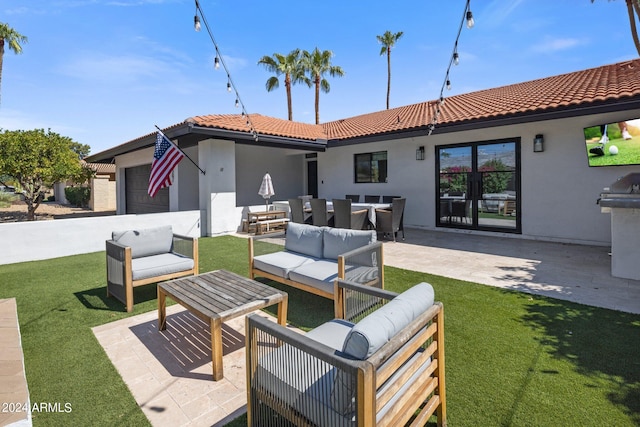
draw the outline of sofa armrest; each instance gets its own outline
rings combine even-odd
[[[198,274],[199,268],[198,264],[199,260],[198,239],[197,237],[193,237],[176,234],[174,232],[173,237],[172,251],[177,254],[190,258],[194,260],[194,274]]]
[[[377,242],[358,248],[340,255],[338,258],[338,278],[348,281],[376,287],[382,289],[384,288],[384,271],[383,248],[382,242]]]
[[[281,238],[285,237],[286,231],[280,231],[282,232],[277,232],[266,234],[250,236],[248,240],[249,270],[252,271],[253,267],[253,257],[267,253],[274,252],[274,246],[276,246],[278,250],[282,250],[284,246],[277,245],[274,243],[272,247],[272,244],[260,242],[268,239]]]
[[[127,279],[127,271],[131,272],[131,249],[123,245],[112,240],[106,240],[106,251],[107,281],[109,286],[113,285],[124,286]]]
[[[338,279],[334,285],[334,303],[335,317],[341,319],[356,323],[364,317],[376,310],[399,294],[387,290]]]
[[[354,414],[345,415],[336,410],[331,402],[336,392],[352,392],[355,399],[354,405],[356,421],[356,425],[365,425],[362,414],[366,413],[365,417],[372,417],[373,401],[372,393],[366,398],[361,397],[355,390],[373,390],[374,372],[373,366],[367,360],[355,360],[343,357],[334,349],[282,326],[259,315],[253,314],[246,317],[246,366],[248,399],[247,410],[247,425],[252,426],[268,425],[275,415],[282,417],[296,425],[302,425],[305,420],[315,425],[329,425],[348,424]]]

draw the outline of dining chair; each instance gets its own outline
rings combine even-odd
[[[382,203],[392,203],[393,199],[402,197],[400,196],[384,196],[383,194],[382,199]]]
[[[379,203],[380,201],[380,196],[378,195],[365,195],[364,198],[365,199],[365,203]]]
[[[332,199],[334,215],[333,213],[334,227],[339,228],[351,228],[351,209],[352,199]]]
[[[354,203],[358,203],[360,200],[360,195],[351,195],[347,194],[345,198],[348,199],[349,199]]]
[[[327,212],[326,199],[312,198],[310,200],[312,215],[312,224],[315,226],[328,226],[328,216]]]
[[[403,240],[405,238],[403,226],[403,214],[406,202],[406,198],[395,198],[392,202],[392,206],[391,210],[385,209],[376,209],[376,229],[378,233],[382,233],[383,237],[389,234],[393,236],[394,243],[396,241],[397,233],[402,230]]]
[[[290,221],[298,223],[304,223],[304,212],[303,199],[299,198],[295,198],[293,199],[288,199],[290,210]]]

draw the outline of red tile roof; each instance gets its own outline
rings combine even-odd
[[[321,126],[302,123],[265,116],[258,114],[248,114],[249,118],[252,125],[259,134],[292,138],[296,138],[315,141],[317,139],[326,139],[326,134]],[[241,115],[208,115],[206,116],[198,116],[187,119],[186,122],[204,127],[217,128],[234,131],[252,132],[247,122],[247,118]]]
[[[453,96],[445,99],[445,104],[440,107],[441,113],[437,124],[454,124],[477,120],[505,117],[596,104],[600,102],[620,100],[624,98],[640,96],[640,60],[633,60],[526,82]],[[289,121],[256,114],[250,114],[252,125],[259,134],[310,140],[322,139],[337,140],[376,135],[421,128],[431,123],[438,105],[438,101],[429,101],[315,125]],[[194,117],[186,120],[199,126],[235,131],[250,131],[245,118],[240,115],[208,115]]]

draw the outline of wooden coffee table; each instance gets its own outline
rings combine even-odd
[[[158,326],[161,331],[166,329],[166,297],[173,299],[202,320],[210,325],[212,352],[213,380],[217,381],[223,379],[222,323],[229,320],[268,306],[278,304],[278,323],[285,327],[288,304],[288,293],[268,286],[256,281],[225,270],[218,270],[210,272],[160,283],[157,288],[158,294]]]

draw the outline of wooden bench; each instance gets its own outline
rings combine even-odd
[[[260,220],[255,222],[254,224],[256,228],[254,233],[258,235],[270,232],[276,232],[286,228],[286,226],[289,222],[289,218],[275,218],[277,219]]]

